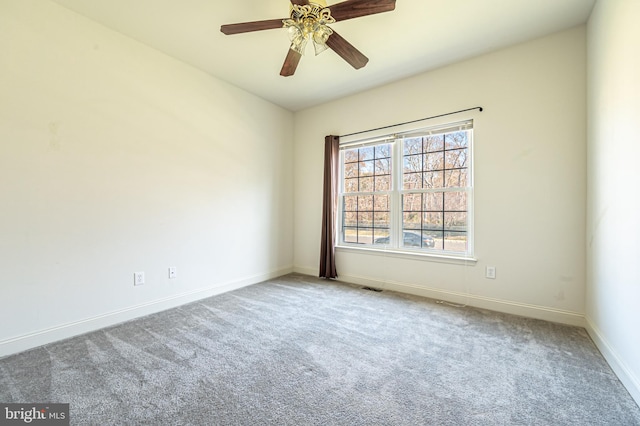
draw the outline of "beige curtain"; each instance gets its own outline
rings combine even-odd
[[[338,196],[339,151],[339,136],[325,136],[324,174],[323,203],[321,245],[320,268],[319,276],[323,278],[332,279],[338,278],[335,261],[336,229],[336,216]]]

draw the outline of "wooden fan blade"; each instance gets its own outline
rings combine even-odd
[[[242,23],[222,25],[221,28],[221,32],[227,35],[257,31],[281,28],[283,28],[283,19],[271,19],[273,20],[268,20],[248,22]]]
[[[368,63],[369,59],[333,30],[333,34],[327,39],[326,45],[333,50],[347,62],[356,69],[359,69],[363,67]]]
[[[291,0],[291,2],[292,4],[301,6],[309,4],[309,1],[307,0]]]
[[[396,0],[348,0],[329,7],[331,15],[336,21],[340,21],[379,13],[391,11],[395,9]]]
[[[302,56],[301,54],[290,48],[286,58],[280,73],[280,75],[285,77],[294,75],[295,72]]]

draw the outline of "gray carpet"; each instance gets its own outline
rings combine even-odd
[[[264,425],[640,425],[640,410],[582,329],[470,308],[456,308],[425,299],[386,291],[380,293],[300,275],[290,275],[0,360],[0,402],[70,402],[72,425]]]

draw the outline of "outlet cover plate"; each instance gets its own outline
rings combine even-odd
[[[134,275],[134,286],[139,286],[144,284],[145,282],[145,276],[144,272],[135,272]]]
[[[169,267],[168,273],[169,279],[173,279],[177,278],[177,268],[175,267]]]
[[[491,279],[496,279],[496,267],[492,266],[487,266],[486,269],[486,278]]]

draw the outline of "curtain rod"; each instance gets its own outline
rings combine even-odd
[[[457,111],[438,115],[424,118],[396,124],[386,126],[367,130],[348,134],[339,136],[344,137],[353,136],[373,131],[382,130],[403,125],[410,124],[418,122],[442,117],[446,116],[474,110],[478,109],[481,113],[483,111],[483,107],[476,107]]]

